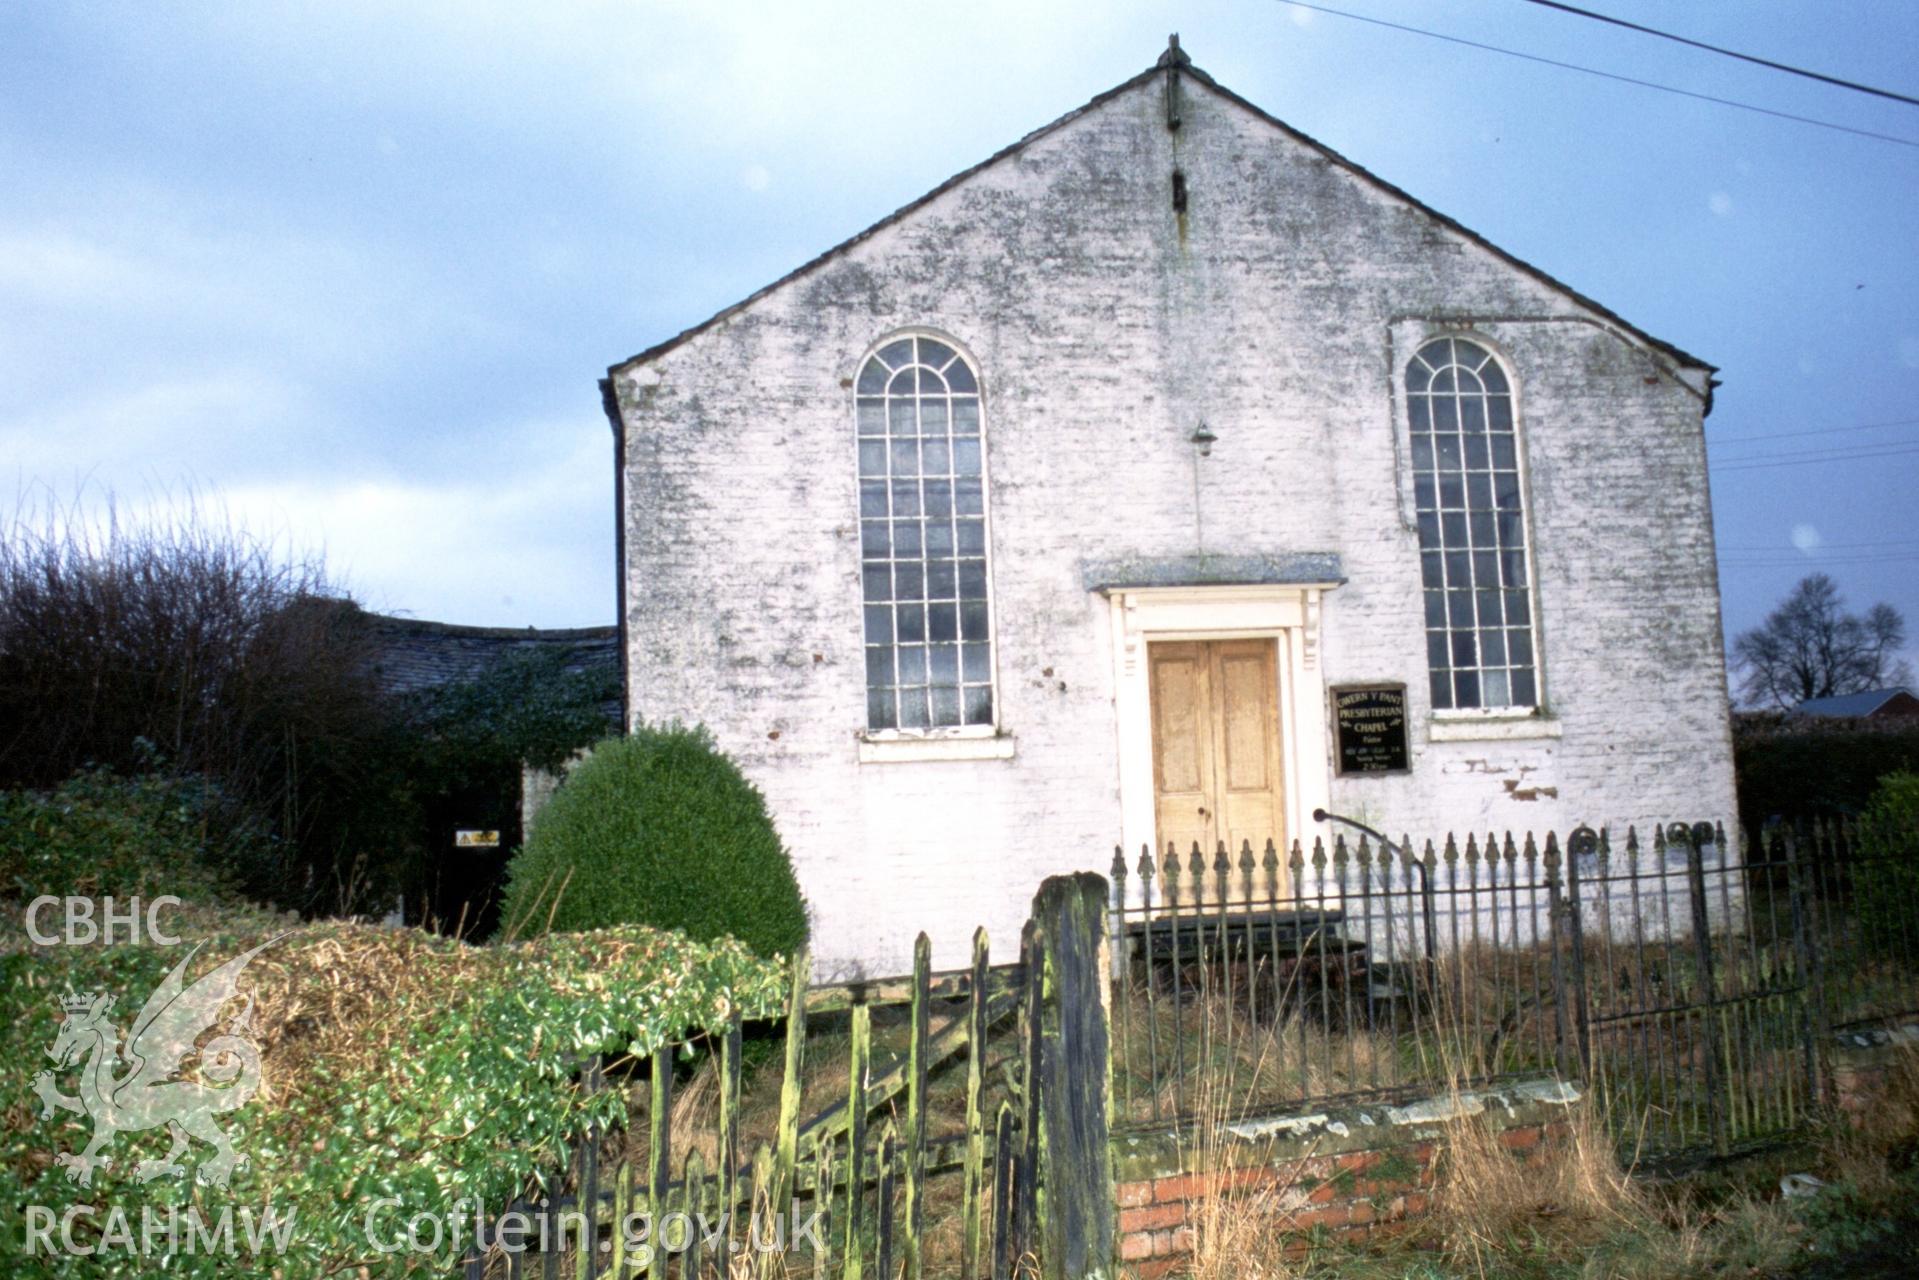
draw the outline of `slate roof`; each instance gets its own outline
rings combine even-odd
[[[382,687],[391,694],[408,694],[478,677],[511,652],[532,649],[557,651],[567,672],[605,671],[617,683],[620,667],[619,629],[615,626],[557,629],[477,627],[367,613],[362,617],[375,649],[374,668]],[[617,727],[622,719],[618,698],[605,703],[609,723]]]
[[[1840,718],[1863,718],[1871,716],[1902,697],[1909,700],[1915,700],[1911,691],[1901,687],[1896,687],[1807,700],[1794,707],[1789,714],[1796,716]]]
[[[1518,269],[1630,333],[1683,366],[1714,373],[1719,368],[1655,336],[1544,271],[1497,246],[1483,236],[1229,90],[1191,62],[1174,38],[1170,49],[1154,65],[952,177],[930,191],[745,298],[677,334],[609,367],[609,376],[654,359],[741,312],[763,298],[837,258],[880,231],[896,223],[967,180],[1098,107],[1169,70],[1208,89],[1387,194],[1402,201]],[[1718,381],[1708,378],[1705,402],[1708,414],[1712,405],[1711,389]],[[610,398],[610,391],[603,386],[603,397]],[[609,405],[609,417],[618,425]]]

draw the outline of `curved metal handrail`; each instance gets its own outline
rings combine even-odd
[[[1314,808],[1312,818],[1315,823],[1333,822],[1345,825],[1372,837],[1389,850],[1399,854],[1404,862],[1418,870],[1421,884],[1422,914],[1425,927],[1424,955],[1429,964],[1435,960],[1435,938],[1437,927],[1435,896],[1427,868],[1410,850],[1404,848],[1373,827],[1350,817],[1333,813],[1322,808]]]

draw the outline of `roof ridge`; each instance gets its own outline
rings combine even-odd
[[[1913,691],[1905,685],[1892,685],[1871,689],[1857,690],[1841,694],[1831,694],[1803,700],[1798,706],[1872,698],[1877,698],[1882,702],[1903,693],[1909,694]]]
[[[1647,331],[1543,269],[1492,242],[1488,238],[1322,142],[1277,117],[1223,85],[1197,66],[1186,65],[1182,70],[1228,100],[1321,154],[1336,164],[1460,234],[1477,245],[1608,320],[1682,364],[1715,373],[1718,367]],[[1708,389],[1707,403],[1710,408],[1711,397]]]
[[[1681,364],[1712,374],[1719,368],[1671,343],[1659,338],[1542,269],[1495,244],[1486,237],[1222,85],[1192,61],[1175,34],[1154,64],[950,177],[917,198],[709,317],[608,367],[608,377],[659,356],[754,305],[758,301],[848,251],[986,169],[1155,76],[1171,71],[1187,76],[1349,172],[1410,206],[1608,321]],[[1704,398],[1708,414],[1716,381],[1708,377]]]
[[[825,250],[733,304],[608,368],[609,375],[656,357],[717,324],[859,244],[977,174],[1027,147],[1032,143],[1160,72],[1157,64],[1133,76],[955,174],[913,200]]]
[[[459,638],[517,640],[580,640],[617,638],[619,629],[616,624],[577,628],[496,627],[453,623],[373,613],[364,614],[365,622],[376,629],[426,635],[442,635]]]

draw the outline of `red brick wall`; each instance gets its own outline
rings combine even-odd
[[[1391,1147],[1277,1161],[1271,1164],[1119,1182],[1116,1186],[1121,1259],[1130,1275],[1149,1280],[1177,1272],[1189,1259],[1205,1219],[1207,1199],[1214,1196],[1256,1197],[1279,1231],[1299,1233],[1293,1247],[1302,1254],[1310,1246],[1311,1232],[1361,1233],[1423,1213],[1431,1207],[1436,1158],[1444,1149],[1438,1141],[1429,1140]],[[1567,1137],[1567,1125],[1563,1122],[1520,1125],[1502,1132],[1499,1141],[1519,1158],[1540,1161],[1552,1144]]]
[[[1846,1030],[1833,1035],[1826,1057],[1836,1105],[1843,1114],[1856,1121],[1880,1106],[1893,1085],[1895,1072],[1909,1068],[1915,1045],[1919,1045],[1919,1025],[1906,1024]]]

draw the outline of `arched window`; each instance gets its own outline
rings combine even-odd
[[[861,369],[856,389],[868,728],[913,731],[994,724],[982,428],[976,373],[950,345],[925,336],[908,336],[887,343]]]
[[[1432,703],[1435,709],[1534,707],[1539,700],[1523,499],[1511,394],[1505,373],[1487,350],[1467,340],[1441,338],[1422,347],[1407,366],[1406,383]]]

